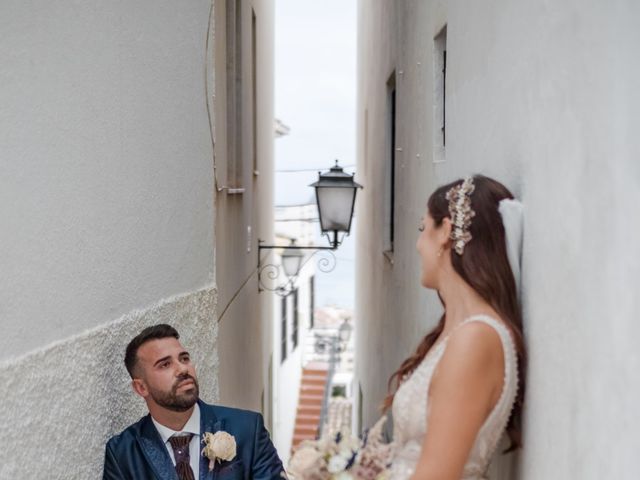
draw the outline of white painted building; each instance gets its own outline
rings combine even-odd
[[[322,431],[322,435],[333,434],[348,428],[353,432],[358,432],[359,405],[355,402],[358,398],[354,391],[354,381],[355,359],[355,337],[354,330],[358,324],[351,309],[335,306],[324,306],[317,309],[315,313],[314,327],[308,338],[307,357],[317,362],[331,363],[331,349],[328,344],[319,350],[317,344],[318,337],[332,337],[336,338],[335,349],[336,347],[334,373],[330,381],[329,401],[325,421]],[[341,339],[341,329],[346,327],[350,331]]]
[[[286,296],[274,295],[273,320],[273,350],[274,354],[273,373],[274,395],[273,399],[274,407],[273,439],[280,456],[286,464],[290,455],[297,409],[304,357],[304,344],[313,320],[316,270],[314,259],[308,257],[313,252],[306,252],[308,261],[304,262],[299,274],[294,284],[292,293]],[[298,246],[313,245],[314,233],[318,227],[316,204],[275,207],[275,226],[277,245],[289,245],[292,238]],[[272,286],[284,284],[287,278],[281,267],[283,250],[263,251],[264,263],[270,263],[280,268],[280,275]]]
[[[441,312],[437,297],[419,286],[419,263],[415,249],[418,221],[424,212],[428,196],[437,186],[471,173],[482,173],[503,181],[524,204],[526,209],[523,269],[525,335],[530,357],[522,452],[509,458],[500,457],[494,468],[495,479],[634,479],[639,477],[640,417],[634,413],[640,400],[639,297],[634,294],[640,269],[640,214],[640,147],[636,133],[640,128],[640,55],[640,4],[631,1],[507,2],[422,1],[359,2],[358,119],[358,178],[365,186],[358,199],[357,300],[357,376],[363,408],[362,426],[370,426],[380,414],[378,408],[385,395],[388,378],[435,323]]]
[[[165,321],[176,326],[197,362],[203,399],[264,410],[269,422],[269,360],[271,352],[271,300],[258,292],[256,275],[257,237],[272,240],[273,166],[273,2],[269,0],[176,2],[161,0],[129,2],[62,1],[52,3],[11,1],[0,4],[0,106],[0,369],[0,478],[100,479],[106,439],[146,413],[144,403],[132,393],[123,363],[125,345],[145,326]]]

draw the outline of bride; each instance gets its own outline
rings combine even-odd
[[[444,313],[435,329],[425,336],[414,354],[405,360],[389,381],[390,393],[385,401],[385,410],[391,408],[394,420],[394,452],[390,475],[393,480],[486,480],[489,464],[502,435],[506,432],[510,440],[508,451],[521,447],[521,412],[524,394],[526,353],[522,332],[522,322],[518,299],[519,267],[523,207],[502,184],[479,174],[439,188],[430,197],[426,214],[423,218],[416,246],[421,260],[421,282],[424,287],[436,290],[444,307]]]

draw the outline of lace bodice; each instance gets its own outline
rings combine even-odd
[[[442,357],[447,345],[448,336],[433,346],[421,363],[399,388],[394,398],[392,409],[394,421],[394,439],[395,449],[393,459],[391,477],[395,480],[406,480],[412,475],[419,457],[424,438],[427,432],[428,392],[431,379],[437,365]],[[505,325],[493,318],[483,315],[476,315],[465,320],[457,328],[470,321],[481,321],[493,327],[499,335],[503,346],[505,371],[504,376],[504,384],[501,396],[479,431],[463,471],[462,480],[473,480],[486,479],[491,458],[504,432],[515,401],[518,385],[517,355],[511,334]]]

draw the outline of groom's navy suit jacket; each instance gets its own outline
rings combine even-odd
[[[283,466],[264,426],[262,416],[257,413],[238,409],[209,405],[199,400],[201,416],[201,434],[208,432],[225,431],[235,437],[237,448],[236,457],[230,461],[217,462],[213,471],[209,471],[209,460],[200,454],[200,475],[198,480],[282,480]],[[149,414],[109,440],[106,446],[103,480],[177,480],[176,469]]]

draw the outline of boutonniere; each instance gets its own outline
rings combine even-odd
[[[204,432],[204,437],[202,441],[205,445],[202,451],[202,454],[209,459],[209,471],[213,470],[216,461],[230,461],[234,459],[236,455],[236,444],[234,436],[224,431],[218,431],[214,434],[209,432]]]

